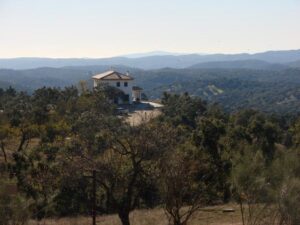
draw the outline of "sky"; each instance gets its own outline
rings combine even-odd
[[[0,0],[0,58],[27,57],[54,57],[58,58],[75,57],[86,57],[95,58],[108,57],[127,54],[160,50],[180,53],[236,53],[247,52],[251,53],[269,50],[277,50],[300,49],[300,0],[163,0]]]

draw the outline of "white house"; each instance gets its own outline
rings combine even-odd
[[[132,77],[127,73],[128,74],[123,74],[119,72],[111,70],[100,74],[94,75],[92,78],[94,82],[94,87],[96,87],[99,85],[108,85],[116,88],[123,92],[123,94],[122,98],[118,97],[117,99],[114,99],[114,102],[118,104],[122,104],[127,103],[132,104],[133,101],[140,101],[141,99],[141,93],[142,89],[133,85],[134,78]],[[139,90],[136,89],[138,88]]]

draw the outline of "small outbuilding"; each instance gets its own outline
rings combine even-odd
[[[142,98],[142,93],[143,89],[137,86],[133,86],[132,89],[132,94],[134,103],[135,102],[140,102]]]

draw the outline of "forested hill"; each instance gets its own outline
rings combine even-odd
[[[231,69],[235,68],[244,69],[266,70],[280,70],[287,69],[290,67],[296,67],[297,65],[293,63],[289,64],[291,65],[287,65],[276,63],[270,63],[265,61],[259,60],[240,60],[238,61],[227,61],[209,62],[199,63],[192,66],[189,68],[199,68],[197,69],[204,68],[212,68],[217,69],[215,68]]]
[[[296,68],[300,68],[300,60],[296,61],[295,61],[288,64],[290,66]]]
[[[234,111],[243,108],[254,108],[265,112],[289,114],[295,114],[300,112],[300,70],[296,69],[292,69],[275,71],[240,69],[197,69],[181,70],[165,69],[157,71],[148,71],[144,76],[140,78],[140,82],[146,84],[146,92],[150,98],[159,98],[163,92],[177,93],[178,94],[186,92],[192,95],[200,97],[211,102],[216,102],[221,104],[227,111]]]
[[[5,88],[9,86],[12,86],[18,90],[30,92],[34,91],[34,90],[44,86],[55,87],[63,87],[67,86],[76,85],[82,80],[86,80],[91,82],[91,75],[102,72],[103,72],[112,68],[109,66],[78,66],[74,67],[69,67],[57,68],[45,67],[33,69],[22,70],[0,69],[0,87]],[[128,70],[133,71],[137,71],[134,69],[130,69],[126,67],[122,66],[118,66],[113,68],[125,72]]]
[[[136,84],[144,88],[144,91],[149,98],[154,99],[160,98],[164,92],[179,93],[187,92],[195,96],[199,96],[207,101],[220,103],[227,111],[234,111],[241,108],[254,108],[265,112],[288,113],[297,114],[300,110],[300,69],[292,68],[285,69],[281,67],[276,70],[257,69],[223,68],[198,68],[176,69],[167,68],[156,70],[144,70],[122,66],[117,66],[113,68],[122,72],[130,71],[135,80]],[[39,88],[44,86],[57,87],[61,87],[76,85],[82,80],[86,80],[90,88],[92,83],[91,75],[110,69],[110,66],[84,66],[80,67],[44,68],[25,70],[0,70],[0,87],[5,89],[10,86],[30,93]]]

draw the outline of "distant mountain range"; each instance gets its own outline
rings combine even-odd
[[[244,68],[248,68],[247,65],[251,68],[253,68],[253,63],[262,68],[268,67],[273,65],[266,66],[268,65],[262,66],[263,62],[255,61],[258,60],[273,64],[283,64],[290,67],[299,66],[300,58],[300,50],[287,50],[285,51],[270,51],[261,53],[251,54],[243,53],[245,54],[210,54],[206,55],[202,54],[194,54],[178,55],[177,53],[157,52],[129,55],[127,57],[97,58],[94,59],[90,58],[22,58],[0,59],[0,68],[11,69],[30,69],[42,67],[52,67],[56,68],[68,66],[120,66],[118,65],[143,69],[147,69],[176,68],[187,68],[202,63],[223,62],[223,66],[227,68],[231,65],[226,62],[236,61],[232,68],[238,68],[237,64],[240,64]],[[241,61],[250,61],[247,63],[241,63]],[[207,64],[205,65],[210,67],[214,64]],[[220,67],[221,63],[217,66]]]

